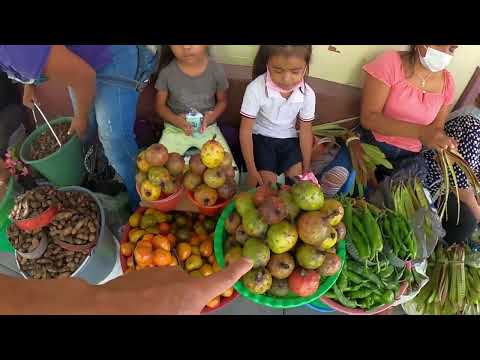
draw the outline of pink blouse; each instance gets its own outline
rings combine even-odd
[[[454,81],[452,75],[446,70],[443,72],[444,76],[444,86],[441,93],[437,93],[425,92],[407,81],[402,66],[401,58],[399,52],[395,51],[387,51],[368,64],[364,65],[363,69],[370,75],[386,84],[390,89],[388,97],[384,106],[383,113],[386,116],[394,119],[416,124],[425,125],[429,125],[434,121],[442,106],[452,104],[454,93]],[[384,142],[402,149],[414,152],[419,152],[423,146],[418,139],[392,136],[386,136],[373,132],[374,137],[377,141]]]

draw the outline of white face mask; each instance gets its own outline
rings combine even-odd
[[[419,56],[421,64],[427,69],[433,72],[438,72],[444,70],[449,64],[453,57],[452,55],[444,53],[444,52],[425,46],[427,49],[426,53],[424,57],[422,57],[419,51]]]

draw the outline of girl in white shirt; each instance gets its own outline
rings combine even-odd
[[[248,173],[248,184],[252,186],[277,183],[277,175],[284,173],[288,177],[294,177],[310,171],[313,138],[311,125],[315,115],[315,91],[304,81],[308,72],[312,51],[312,45],[261,45],[254,61],[253,74],[254,80],[248,85],[242,102],[241,113],[240,142]]]

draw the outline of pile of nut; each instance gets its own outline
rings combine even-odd
[[[15,204],[10,216],[12,220],[22,220],[31,218],[37,216],[51,207],[59,208],[62,207],[62,200],[63,195],[51,186],[41,186],[20,195],[16,198]]]
[[[80,192],[62,192],[50,187],[46,189],[42,187],[29,191],[33,194],[26,196],[27,192],[21,196],[21,202],[26,198],[30,199],[27,208],[34,209],[31,201],[40,203],[39,197],[46,196],[40,202],[55,206],[59,210],[50,224],[44,228],[33,231],[22,231],[12,222],[7,231],[11,244],[17,250],[17,260],[23,273],[28,277],[34,279],[50,279],[67,277],[74,273],[84,261],[95,245],[99,234],[100,226],[100,219],[99,210],[95,201],[88,194]],[[41,245],[42,241],[47,241],[46,250],[41,254],[36,254],[37,258],[31,260],[31,254]],[[32,218],[32,213],[28,212],[27,218]],[[22,256],[18,252],[24,253],[28,257]],[[24,210],[23,204],[20,209]]]
[[[44,132],[35,140],[31,146],[31,160],[38,160],[43,158],[55,152],[60,148],[55,138],[49,129]],[[66,143],[70,139],[72,135],[68,135],[68,132],[70,125],[69,123],[64,123],[62,124],[56,124],[52,126],[62,145]]]

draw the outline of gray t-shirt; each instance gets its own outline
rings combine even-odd
[[[182,72],[175,59],[167,66],[161,70],[155,85],[156,89],[160,91],[168,91],[167,106],[176,114],[186,114],[193,108],[202,113],[213,110],[216,104],[216,92],[228,89],[228,82],[223,67],[215,62],[210,58],[207,67],[202,75],[195,77],[189,76]]]

